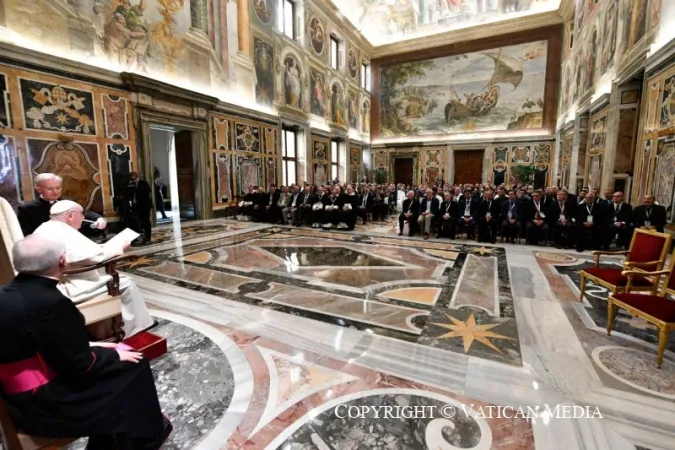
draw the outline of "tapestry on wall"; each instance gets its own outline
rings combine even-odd
[[[231,166],[232,156],[225,154],[214,154],[215,170],[215,175],[214,179],[215,185],[215,195],[214,199],[215,203],[228,203],[233,199],[232,190],[232,171]]]
[[[260,156],[251,158],[242,156],[237,156],[236,158],[238,185],[238,192],[242,195],[247,191],[249,187],[260,186],[262,183],[262,165]]]
[[[62,191],[63,197],[72,199],[85,208],[102,213],[103,205],[100,182],[100,174],[97,144],[80,142],[76,143],[66,143],[36,139],[28,139],[27,143],[30,163],[33,174],[46,173],[54,173],[63,178]]]
[[[410,136],[533,128],[541,128],[543,121],[548,41],[537,41],[528,43],[421,61],[410,62],[384,67],[381,71],[381,102],[380,135],[385,136]]]
[[[30,79],[20,79],[20,85],[25,127],[29,129],[72,133],[88,135],[96,135],[93,94],[89,92]]]
[[[110,175],[111,193],[112,198],[124,195],[124,189],[128,182],[128,176],[132,169],[132,160],[130,147],[126,145],[116,144],[107,144],[107,155]]]

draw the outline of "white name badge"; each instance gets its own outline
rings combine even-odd
[[[543,219],[547,216],[543,213],[541,213],[539,214],[541,219]]]
[[[593,215],[588,215],[587,217],[587,221],[585,222],[589,223],[593,223]]]
[[[513,218],[513,214],[510,210],[508,213],[508,219],[512,219]]]
[[[489,212],[486,213],[486,218],[491,218],[491,213]]]
[[[651,227],[651,221],[647,220],[645,220],[645,227]]]
[[[465,219],[466,217],[470,217],[470,213],[465,213],[464,215]]]
[[[559,219],[562,220],[560,221],[565,220],[565,216],[564,214],[560,214]]]
[[[617,222],[617,216],[614,216],[613,221],[616,222]]]

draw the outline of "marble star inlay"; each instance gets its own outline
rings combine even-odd
[[[447,314],[445,314],[454,324],[432,323],[434,325],[451,330],[451,331],[437,337],[437,339],[445,339],[459,337],[463,339],[464,350],[467,354],[474,341],[478,341],[500,353],[503,352],[488,339],[506,339],[511,340],[512,338],[490,331],[489,330],[501,324],[497,323],[481,325],[477,325],[474,315],[472,313],[465,322],[457,319]]]
[[[145,256],[141,256],[135,260],[121,265],[120,264],[119,268],[124,268],[129,269],[141,266],[151,265],[155,261],[151,258],[149,258]]]

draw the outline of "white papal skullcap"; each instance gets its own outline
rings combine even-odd
[[[50,215],[55,215],[67,212],[78,206],[76,202],[69,200],[62,200],[54,203],[50,210]]]

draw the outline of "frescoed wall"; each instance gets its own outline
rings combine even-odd
[[[386,57],[375,61],[374,83],[379,87],[377,102],[372,109],[372,137],[377,140],[402,142],[405,137],[423,137],[425,141],[465,138],[475,140],[482,139],[477,133],[489,132],[493,135],[515,136],[552,131],[556,120],[560,53],[557,49],[562,37],[561,27],[549,27],[526,33],[515,33],[510,35],[441,47],[424,51]]]
[[[114,198],[121,193],[129,172],[138,169],[138,160],[136,152],[136,132],[132,123],[133,107],[130,94],[121,91],[0,64],[0,129],[2,136],[0,156],[0,194],[14,205],[35,199],[33,179],[37,174],[47,172],[56,173],[64,179],[63,195],[96,212],[110,216],[115,215]]]
[[[536,13],[555,10],[560,6],[560,0],[525,1],[521,0],[444,0],[436,1],[414,0],[340,0],[335,3],[345,16],[375,45],[380,45],[433,34],[450,30],[513,19]]]

